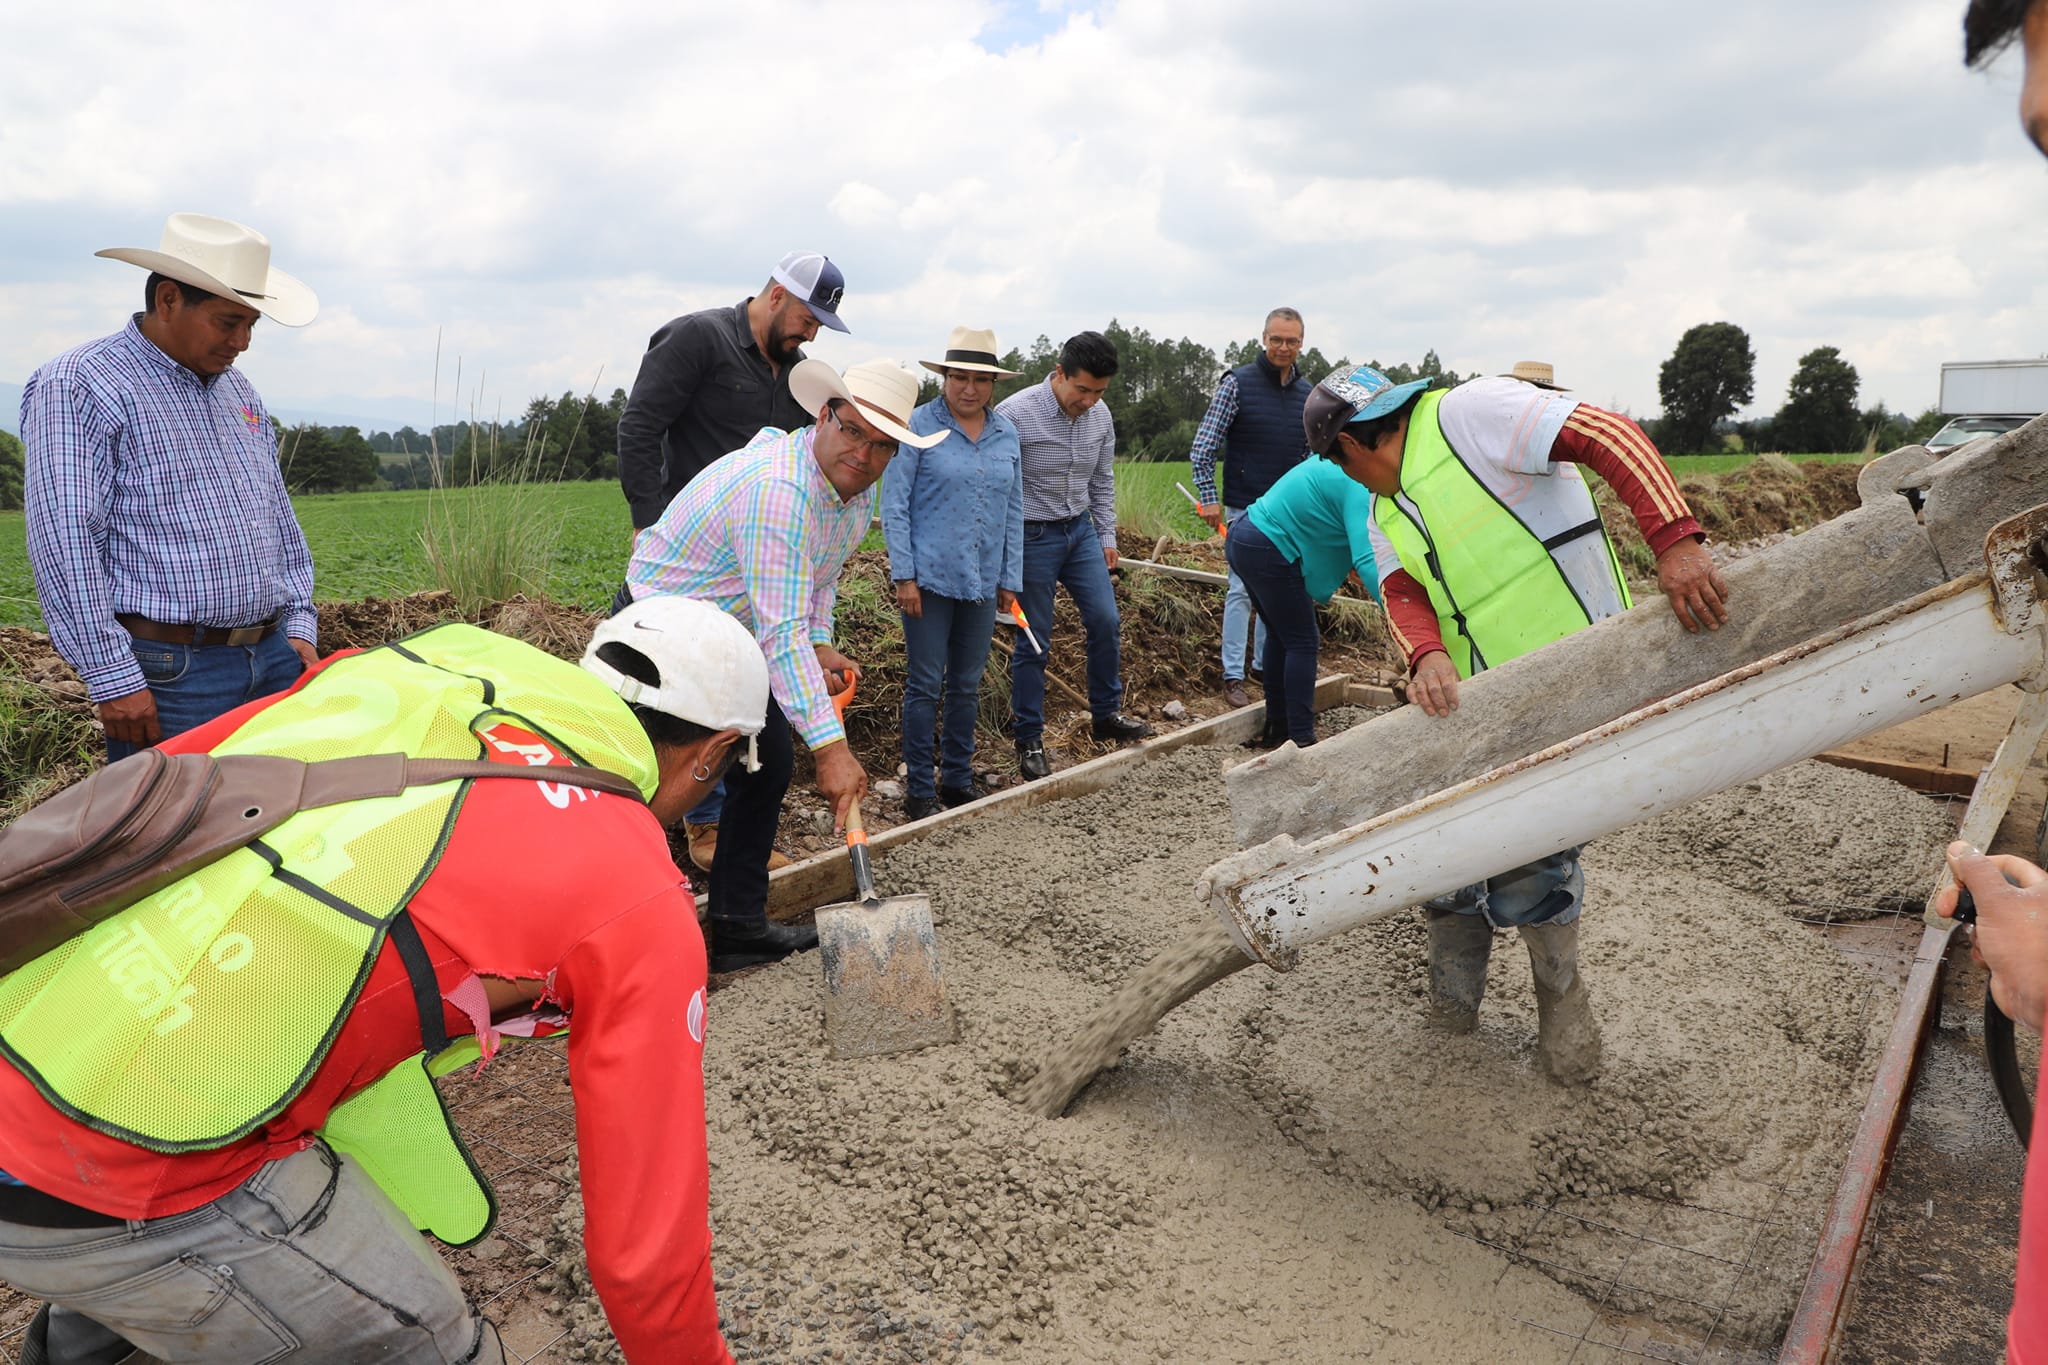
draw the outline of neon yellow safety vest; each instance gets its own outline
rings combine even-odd
[[[1445,437],[1437,414],[1445,390],[1424,393],[1411,414],[1403,451],[1400,495],[1373,498],[1374,517],[1397,551],[1403,568],[1425,586],[1437,616],[1445,646],[1462,679],[1530,652],[1586,626],[1595,619],[1553,554],[1584,535],[1600,534],[1614,591],[1624,609],[1631,603],[1618,561],[1602,527],[1590,490],[1578,483],[1585,496],[1585,515],[1577,524],[1546,542],[1476,476]]]
[[[412,975],[428,1049],[447,1048],[432,969],[403,910],[437,863],[471,783],[461,781],[409,788],[394,796],[301,811],[260,839],[126,909],[0,980],[0,1051],[65,1115],[104,1133],[162,1153],[214,1149],[247,1135],[282,1111],[318,1069],[361,991],[388,933]],[[582,668],[517,641],[457,622],[332,662],[303,688],[254,714],[212,752],[278,754],[309,760],[373,753],[472,759],[488,756],[480,732],[504,721],[531,732],[576,762],[621,773],[651,796],[657,779],[653,749],[625,703]],[[458,1245],[483,1236],[493,1212],[488,1190],[452,1132],[428,1077],[476,1056],[475,1039],[466,1038],[443,1055],[403,1064],[332,1112],[326,1136],[356,1156],[419,1225]]]

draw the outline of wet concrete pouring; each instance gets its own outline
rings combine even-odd
[[[1479,1032],[1456,1039],[1426,1029],[1422,927],[1406,912],[1310,950],[1290,975],[1249,968],[1193,996],[1054,1120],[1020,1103],[1038,1070],[1085,1017],[1161,951],[1208,927],[1187,888],[1231,843],[1217,774],[1241,749],[1172,754],[1105,792],[963,827],[889,854],[882,889],[930,893],[963,1042],[906,1056],[835,1063],[822,1040],[816,963],[807,958],[748,974],[714,994],[707,1063],[716,1271],[729,1339],[741,1359],[889,1361],[999,1359],[1593,1360],[1649,1352],[1668,1359],[1765,1359],[1795,1300],[1896,995],[1794,918],[1782,888],[1881,913],[1924,895],[1950,823],[1939,807],[1864,775],[1806,764],[1602,841],[1589,851],[1584,960],[1606,1037],[1606,1073],[1579,1091],[1554,1086],[1534,1066],[1534,1006],[1518,942],[1500,935]],[[531,1289],[567,1311],[560,1358],[602,1358],[608,1343],[580,1268],[579,1215],[572,1199],[542,1235]]]

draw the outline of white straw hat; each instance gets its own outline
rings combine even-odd
[[[307,285],[270,265],[270,242],[261,232],[231,220],[202,214],[174,212],[166,222],[159,248],[109,248],[94,253],[98,256],[127,262],[252,308],[282,325],[296,327],[312,322],[318,310],[317,297]]]
[[[1546,389],[1559,390],[1563,387],[1555,381],[1553,366],[1549,362],[1529,361],[1518,361],[1503,377],[1514,378]]]
[[[806,358],[790,370],[790,393],[806,412],[816,417],[832,397],[856,404],[862,417],[898,441],[925,450],[947,439],[945,430],[921,436],[909,430],[908,421],[917,404],[918,380],[893,359],[872,360],[849,367],[842,379],[828,363],[816,358]]]
[[[988,373],[1000,378],[1018,377],[1018,373],[999,367],[1000,352],[993,329],[972,329],[958,325],[950,334],[944,359],[919,361],[923,367],[942,376],[954,369]]]

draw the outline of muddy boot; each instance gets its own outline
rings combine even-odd
[[[1519,931],[1529,950],[1539,1017],[1539,1050],[1545,1069],[1552,1078],[1566,1085],[1582,1084],[1600,1073],[1601,1043],[1597,1022],[1590,1008],[1589,993],[1578,971],[1577,920],[1566,924],[1524,925]]]
[[[1477,1026],[1477,1013],[1483,993],[1494,930],[1484,916],[1433,909],[1427,909],[1431,1024],[1439,1030],[1452,1033],[1471,1033]]]

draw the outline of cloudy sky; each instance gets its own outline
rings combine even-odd
[[[844,267],[851,338],[827,334],[813,352],[835,362],[935,354],[953,323],[993,326],[1007,346],[1109,321],[1219,346],[1254,332],[1269,306],[1296,305],[1325,354],[1414,360],[1432,346],[1459,371],[1548,358],[1586,397],[1644,415],[1658,411],[1657,368],[1687,326],[1726,318],[1749,330],[1758,353],[1756,413],[1776,410],[1800,353],[1836,344],[1863,375],[1863,397],[1915,412],[1934,401],[1939,362],[2048,353],[2048,171],[2017,130],[2017,58],[1981,74],[1960,66],[1958,0],[1733,0],[1714,6],[1597,2],[1259,6],[1213,0],[796,0],[447,4],[433,0],[310,7],[221,1],[201,7],[74,0],[11,12],[0,104],[0,384],[17,384],[50,355],[115,328],[139,302],[141,271],[91,256],[100,246],[154,246],[168,211],[197,209],[253,223],[323,303],[307,329],[263,328],[242,364],[277,411],[427,424],[441,344],[438,414],[516,415],[532,394],[629,386],[648,334],[669,316],[752,294],[785,249],[823,249]]]

